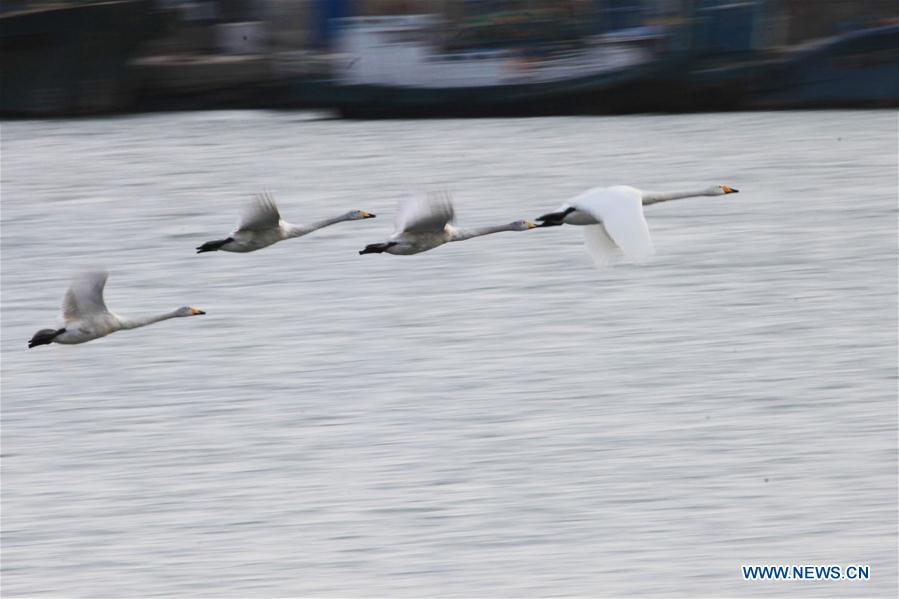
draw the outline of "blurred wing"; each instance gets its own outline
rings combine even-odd
[[[273,197],[268,192],[254,197],[252,201],[247,205],[242,213],[237,229],[237,231],[260,231],[274,228],[278,226],[281,217]]]
[[[630,188],[609,188],[592,190],[575,199],[572,203],[578,209],[588,213],[601,222],[606,234],[624,254],[628,258],[636,262],[644,261],[654,254],[654,248],[648,227],[643,214],[642,199],[638,190]]]
[[[395,218],[395,231],[418,233],[443,231],[446,225],[454,220],[454,210],[450,196],[446,192],[437,194],[430,194],[426,197],[416,196],[406,198],[400,202]]]
[[[64,321],[77,320],[87,318],[108,312],[103,297],[103,292],[108,275],[106,271],[95,271],[80,274],[76,276],[71,285],[65,294],[62,309]]]
[[[608,235],[602,225],[588,225],[582,227],[584,232],[585,247],[598,268],[604,268],[620,260],[622,256],[622,251]]]

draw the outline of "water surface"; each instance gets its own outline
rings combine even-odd
[[[896,596],[896,113],[836,111],[585,118],[345,122],[302,113],[214,112],[4,123],[2,133],[2,311],[3,589],[6,596],[134,597],[591,596]],[[408,257],[356,253],[390,234],[394,203],[407,190],[452,190],[460,225],[493,224],[543,214],[586,187],[618,183],[663,190],[726,183],[742,190],[738,196],[689,199],[646,208],[658,253],[652,264],[594,271],[575,226],[499,234]],[[164,312],[189,303],[208,311],[205,317],[174,320],[81,345],[25,348],[35,330],[52,325],[71,273],[95,265],[110,269],[106,303],[122,315]],[[227,233],[249,194],[265,189],[276,195],[286,220],[306,222],[355,208],[374,211],[378,219],[343,224],[251,254],[193,254],[194,246]],[[739,566],[753,564],[871,564],[871,581],[745,583]]]

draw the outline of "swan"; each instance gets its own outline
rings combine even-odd
[[[629,186],[621,185],[604,188],[599,187],[590,189],[566,202],[555,212],[545,214],[537,219],[540,227],[558,226],[563,224],[584,225],[585,246],[597,265],[603,267],[616,261],[623,256],[637,263],[644,261],[654,253],[654,248],[648,227],[643,214],[643,206],[677,199],[702,196],[720,196],[740,191],[725,185],[717,185],[694,191],[664,192],[645,191]]]
[[[358,254],[380,253],[384,252],[399,255],[409,255],[427,251],[449,242],[460,241],[503,231],[522,231],[535,228],[537,224],[524,220],[519,220],[508,224],[465,229],[455,227],[451,224],[454,219],[454,209],[450,196],[443,194],[430,194],[425,197],[410,197],[400,202],[395,217],[395,231],[386,241],[368,245]]]
[[[376,218],[374,214],[361,210],[353,210],[336,217],[319,221],[305,226],[292,224],[282,220],[276,204],[272,196],[266,193],[257,195],[245,208],[238,225],[228,238],[209,241],[196,248],[197,253],[216,251],[243,252],[252,252],[286,239],[303,236],[316,230],[344,221]]]
[[[106,271],[84,272],[76,276],[64,297],[62,308],[63,327],[55,329],[43,329],[34,334],[28,344],[29,348],[52,343],[71,344],[79,344],[108,335],[119,330],[132,329],[144,326],[172,318],[206,314],[201,310],[187,306],[160,315],[134,319],[123,318],[109,311],[104,303],[103,291],[108,275]]]

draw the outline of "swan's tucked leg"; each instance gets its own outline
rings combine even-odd
[[[573,207],[569,207],[562,211],[545,214],[535,219],[542,222],[537,227],[545,227],[562,225],[565,217],[577,209]]]
[[[37,332],[28,343],[28,347],[32,348],[40,345],[49,344],[58,336],[66,331],[65,327],[57,330],[51,329],[43,329]]]
[[[201,253],[219,250],[222,246],[230,242],[235,241],[230,237],[222,240],[209,241],[196,248],[197,253]]]
[[[360,255],[372,253],[383,253],[388,249],[398,244],[398,242],[386,242],[384,243],[380,243],[367,245],[363,250],[359,251]]]

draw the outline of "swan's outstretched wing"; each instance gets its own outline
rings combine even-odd
[[[259,231],[274,228],[278,226],[281,218],[276,204],[272,196],[267,193],[263,193],[255,196],[251,202],[247,205],[243,211],[238,225],[236,231]]]
[[[103,298],[103,291],[109,273],[103,271],[91,271],[82,273],[76,276],[65,294],[62,308],[63,318],[67,321],[85,319],[109,312]]]
[[[606,267],[618,261],[622,258],[622,251],[609,236],[602,224],[596,225],[589,225],[582,227],[584,235],[585,246],[597,267],[602,268]]]
[[[642,199],[639,191],[633,188],[623,187],[599,188],[586,192],[571,202],[577,209],[588,213],[601,222],[608,237],[623,252],[626,257],[636,262],[644,261],[654,254],[654,248],[648,227],[643,214]],[[607,243],[596,236],[594,230],[586,234],[594,238],[588,242],[588,248],[594,250],[607,247]]]
[[[399,204],[395,218],[395,229],[397,233],[405,232],[418,233],[443,231],[446,225],[454,220],[454,210],[450,195],[446,193],[439,193],[426,196],[411,196],[404,199]]]

